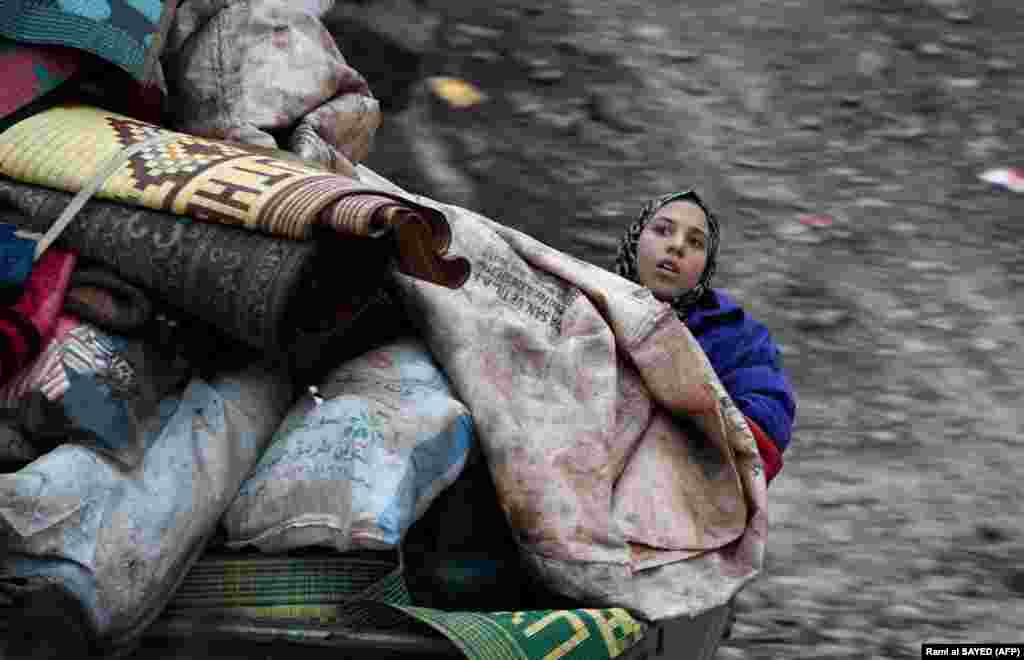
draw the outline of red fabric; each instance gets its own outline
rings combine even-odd
[[[766,482],[770,484],[773,478],[781,471],[783,464],[782,454],[775,443],[760,427],[757,423],[750,418],[746,417],[747,422],[755,438],[765,469]]]
[[[54,89],[71,76],[80,68],[78,52],[70,48],[17,43],[0,37],[0,69],[3,73],[3,84],[0,88],[0,118],[13,113]]]
[[[33,266],[33,270],[26,284],[24,292],[14,309],[25,316],[38,330],[44,343],[48,340],[55,327],[57,318],[63,307],[64,300],[78,256],[73,252],[54,247],[50,247]]]
[[[54,331],[77,259],[75,253],[51,246],[34,265],[21,296],[13,307],[5,308],[0,315],[0,384],[7,381],[30,362],[47,342]]]

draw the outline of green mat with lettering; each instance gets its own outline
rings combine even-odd
[[[405,606],[396,608],[429,625],[446,636],[471,660],[600,660],[618,657],[643,637],[643,626],[624,610],[618,608],[533,611],[521,612],[448,612],[432,609]]]

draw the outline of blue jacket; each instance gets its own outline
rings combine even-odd
[[[749,317],[732,298],[716,288],[700,300],[687,317],[686,324],[707,355],[720,380],[742,413],[756,422],[774,442],[781,453],[790,443],[796,404],[793,390],[781,365],[780,352],[764,325]]]

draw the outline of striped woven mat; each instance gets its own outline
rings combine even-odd
[[[412,602],[404,581],[400,564],[386,559],[367,559],[338,555],[317,557],[255,556],[251,555],[234,558],[214,555],[203,557],[188,574],[166,610],[171,614],[195,614],[207,611],[255,619],[272,619],[301,620],[350,626],[366,625],[372,615],[362,603],[375,602],[406,605]]]
[[[524,612],[451,612],[413,606],[404,581],[401,561],[340,555],[301,557],[262,555],[232,556],[209,554],[195,564],[166,610],[167,615],[201,616],[205,614],[227,615],[284,625],[291,621],[337,624],[353,628],[387,628],[413,621],[424,623],[453,642],[469,660],[536,660],[558,658],[565,660],[603,660],[618,657],[643,638],[644,625],[620,608],[528,611]]]

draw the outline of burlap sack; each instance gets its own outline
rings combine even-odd
[[[727,602],[761,567],[766,529],[765,482],[754,439],[696,341],[671,309],[638,285],[548,247],[524,235],[464,209],[409,196],[444,213],[453,227],[453,251],[471,259],[473,276],[459,291],[448,291],[395,275],[405,301],[458,395],[472,412],[502,505],[527,559],[554,588],[585,603],[624,606],[652,620],[700,613]],[[391,183],[360,166],[360,180],[394,190]]]
[[[284,414],[292,395],[291,388],[276,372],[252,366],[208,381],[193,379],[182,394],[164,399],[158,415],[151,418],[145,455],[136,470],[123,471],[91,449],[78,445],[62,445],[15,473],[0,475],[0,545],[8,552],[0,557],[0,591],[35,581],[60,585],[80,606],[93,639],[101,646],[116,646],[137,636],[161,611],[215,529],[244,478],[254,466]],[[31,612],[0,612],[17,626],[18,616],[30,623]]]
[[[442,490],[455,481],[465,464],[473,438],[473,425],[465,407],[452,396],[449,384],[423,343],[411,337],[379,347],[334,369],[320,386],[318,397],[304,396],[294,405],[253,474],[247,479],[224,519],[229,547],[256,546],[269,553],[310,546],[329,546],[343,552],[354,549],[390,549],[398,546],[408,529]]]

